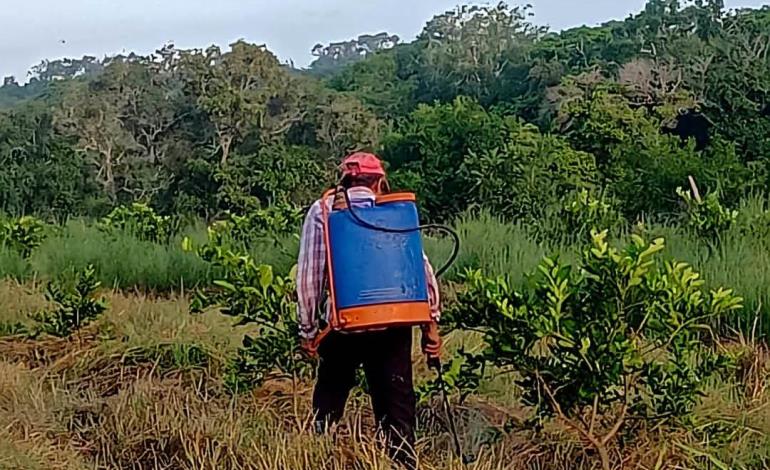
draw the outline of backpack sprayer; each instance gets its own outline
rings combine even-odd
[[[453,239],[453,250],[448,260],[436,273],[437,278],[446,273],[459,256],[460,236],[448,226],[436,224],[420,225],[415,195],[411,193],[396,193],[378,196],[373,205],[366,207],[354,207],[347,189],[339,187],[325,193],[322,199],[323,218],[331,308],[329,325],[319,336],[318,342],[330,331],[354,332],[377,328],[426,325],[432,321],[428,296],[421,231],[436,230],[447,234]],[[456,454],[466,464],[469,460],[463,454],[449,401],[440,359],[432,357],[427,364],[437,373]],[[330,196],[334,202],[330,212],[327,202]]]

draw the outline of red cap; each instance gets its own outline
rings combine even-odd
[[[360,152],[359,153],[355,153],[345,158],[341,166],[343,176],[374,175],[381,176],[385,176],[386,174],[381,161],[378,157],[373,154]]]

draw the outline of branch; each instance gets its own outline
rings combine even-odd
[[[591,433],[586,430],[573,420],[568,418],[564,413],[552,392],[550,388],[540,375],[539,373],[536,373],[537,378],[540,382],[549,399],[554,410],[561,420],[563,420],[567,425],[586,439],[598,450],[604,448],[604,443],[598,439]]]
[[[594,432],[595,425],[597,416],[598,406],[598,401],[599,397],[597,393],[594,398],[592,410],[591,414],[590,425],[588,431],[591,434],[595,433]]]
[[[611,429],[601,440],[602,445],[605,445],[613,439],[617,434],[621,428],[625,421],[629,406],[629,379],[625,378],[624,381],[624,402],[621,411],[620,415]]]

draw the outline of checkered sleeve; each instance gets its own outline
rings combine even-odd
[[[300,244],[300,248],[297,267],[297,293],[298,297],[297,316],[301,337],[311,339],[317,335],[319,326],[319,313],[321,298],[323,294],[323,286],[326,264],[325,245],[321,201],[317,201],[308,212],[303,227]]]

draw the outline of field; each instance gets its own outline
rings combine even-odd
[[[324,437],[311,432],[310,398],[316,363],[301,351],[296,313],[299,234],[307,210],[329,187],[361,186],[415,192],[421,222],[451,226],[463,241],[458,259],[441,280],[443,353],[441,381],[426,365],[416,338],[413,354],[419,409],[417,450],[423,469],[765,469],[770,467],[770,79],[770,7],[729,10],[721,0],[648,0],[643,10],[618,21],[554,32],[535,23],[532,7],[501,3],[460,6],[427,19],[422,33],[408,43],[389,32],[313,47],[317,59],[305,69],[283,61],[266,46],[246,41],[184,49],[168,43],[153,53],[46,60],[31,70],[27,84],[7,76],[0,87],[0,469],[382,469],[390,467],[377,438],[362,375],[343,425]],[[388,180],[356,179],[340,170],[344,157],[361,152],[379,155]],[[425,250],[436,268],[453,253],[451,238],[433,228],[424,233]],[[456,418],[467,466],[454,450],[445,397]]]
[[[139,241],[129,234],[107,235],[78,222],[44,243],[27,261],[18,258],[0,285],[0,325],[32,324],[32,313],[48,308],[43,284],[68,266],[95,263],[110,307],[98,320],[65,338],[6,336],[0,339],[0,423],[0,468],[23,469],[143,468],[235,469],[316,468],[390,468],[375,442],[366,394],[359,389],[350,401],[344,426],[332,437],[318,437],[311,432],[309,402],[311,380],[278,374],[253,391],[234,395],[226,390],[223,377],[249,327],[232,327],[233,320],[213,310],[196,316],[190,313],[188,289],[209,282],[213,274],[206,264],[182,251],[177,240],[165,245]],[[613,465],[631,468],[764,468],[770,461],[770,393],[765,389],[770,365],[766,346],[734,331],[730,347],[746,351],[746,362],[734,377],[711,381],[693,416],[696,427],[673,429],[669,427],[642,429],[637,436],[625,436],[612,453]],[[595,468],[597,455],[557,419],[538,432],[525,423],[533,410],[521,403],[511,376],[487,375],[473,395],[460,404],[458,394],[451,397],[465,451],[476,458],[473,469],[552,469]],[[516,273],[512,281],[524,286],[525,274],[533,271],[547,249],[530,240],[523,229],[486,216],[465,218],[456,225],[465,243],[458,266],[444,285],[451,290],[462,266],[485,266],[497,273]],[[429,397],[420,404],[418,450],[424,469],[465,468],[453,455],[445,415],[438,397]],[[725,270],[725,260],[748,248],[738,239],[725,243],[723,251],[710,254],[691,250],[696,246],[686,235],[661,227],[655,230],[669,233],[671,256],[694,260],[704,272],[715,273]],[[748,321],[764,290],[759,287],[768,265],[755,255],[756,263],[733,264],[747,270],[724,273],[724,280],[744,279],[747,308],[735,325]],[[472,351],[482,346],[476,334],[456,331],[447,336],[446,360],[461,348]],[[418,385],[433,379],[417,348],[413,355]],[[427,247],[437,264],[448,252],[448,241],[430,238]],[[721,440],[709,441],[711,427],[723,430]],[[575,247],[561,247],[562,256],[574,258]],[[288,239],[285,250],[290,253],[295,243]],[[260,250],[279,266],[281,260]],[[68,248],[52,250],[54,244]]]

